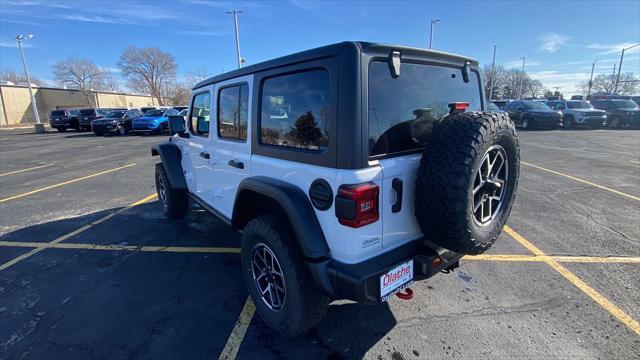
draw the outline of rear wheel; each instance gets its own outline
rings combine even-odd
[[[274,215],[269,214],[260,216],[252,220],[245,226],[242,237],[241,261],[244,279],[249,292],[259,314],[266,323],[284,336],[291,337],[304,333],[316,325],[324,316],[328,307],[329,299],[317,290],[301,255],[295,244],[297,243],[289,225]]]
[[[505,114],[473,112],[450,115],[435,126],[431,141],[427,145],[423,154],[416,179],[415,206],[416,217],[426,239],[440,246],[460,253],[477,254],[484,252],[494,243],[501,231],[510,213],[517,186],[519,174],[519,144],[514,125]]]
[[[172,219],[181,219],[187,214],[189,202],[187,194],[185,190],[172,189],[167,178],[163,165],[160,163],[155,165],[155,180],[157,193],[162,209],[166,216]]]

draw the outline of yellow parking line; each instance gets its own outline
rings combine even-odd
[[[1,265],[0,266],[0,271],[4,270],[17,263],[47,248],[43,245],[47,244],[50,245],[59,243],[69,238],[79,234],[93,227],[94,226],[102,223],[127,210],[156,198],[157,194],[152,194],[123,208],[90,223],[65,235],[59,237],[48,243],[44,243],[40,246]]]
[[[250,297],[248,297],[242,310],[219,358],[221,360],[228,360],[235,359],[242,342],[255,311],[255,306]]]
[[[590,297],[597,303],[624,324],[631,330],[640,336],[640,323],[634,319],[587,284],[577,276],[571,272],[557,261],[551,257],[547,256],[544,262],[550,266],[564,277],[570,282]],[[538,248],[508,226],[505,225],[504,231],[518,242],[537,256],[546,256],[543,251]]]
[[[635,196],[612,189],[611,188],[596,184],[592,182],[585,180],[566,174],[545,168],[538,165],[533,164],[522,161],[520,163],[524,165],[528,166],[544,171],[557,175],[565,177],[578,182],[582,183],[607,191],[635,200],[640,201],[640,197]]]
[[[240,253],[240,248],[224,247],[186,247],[164,246],[146,246],[124,245],[107,245],[93,244],[71,243],[52,243],[24,242],[0,241],[0,247],[18,247],[41,248],[67,249],[90,250],[123,251],[158,252],[187,253]]]
[[[96,173],[67,181],[53,185],[41,188],[24,193],[1,199],[0,198],[0,203],[1,203],[20,198],[37,193],[47,190],[78,182],[84,180],[103,175],[136,165],[135,163],[127,165]]]
[[[0,177],[8,175],[11,175],[29,171],[43,168],[52,166],[55,164],[45,164],[47,165],[43,165],[29,168],[18,170],[0,174]]]
[[[493,254],[483,254],[481,255],[468,255],[464,256],[464,260],[481,261],[494,261],[517,262],[544,262],[550,259],[558,262],[577,263],[613,263],[640,264],[640,257],[603,257],[581,256],[560,256],[546,255],[542,256],[530,255]]]

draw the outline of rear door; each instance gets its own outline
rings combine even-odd
[[[246,177],[250,175],[251,157],[251,132],[249,121],[251,114],[250,99],[252,99],[252,90],[253,74],[215,84],[214,92],[214,107],[215,131],[212,130],[211,143],[216,152],[215,156],[216,162],[212,176],[212,180],[216,191],[214,202],[216,210],[228,218],[231,218],[235,197],[239,183]]]
[[[368,91],[369,141],[370,163],[380,165],[383,177],[380,201],[380,212],[383,223],[383,248],[391,248],[421,237],[422,233],[414,214],[414,192],[417,173],[424,146],[429,140],[434,125],[451,112],[449,104],[461,102],[469,104],[467,110],[482,110],[479,77],[473,70],[469,76],[469,82],[464,83],[461,67],[450,67],[413,63],[402,63],[399,77],[392,78],[387,61],[371,63],[369,67]]]

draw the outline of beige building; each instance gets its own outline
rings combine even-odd
[[[84,93],[78,90],[71,89],[40,87],[33,87],[40,118],[43,123],[48,123],[48,115],[51,110],[94,107],[114,108],[115,107],[138,108],[158,105],[157,100],[148,95],[135,95],[123,93],[94,91]],[[31,108],[29,90],[25,85],[0,85],[0,126],[11,126],[36,123]]]

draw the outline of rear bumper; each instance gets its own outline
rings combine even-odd
[[[456,267],[459,260],[463,255],[435,246],[430,246],[420,239],[408,243],[390,251],[373,258],[357,264],[346,264],[330,259],[314,262],[310,260],[307,263],[317,286],[331,297],[337,299],[348,299],[362,303],[381,303],[380,288],[380,277],[397,265],[413,259],[414,281],[423,280],[431,277],[446,269]],[[439,257],[443,261],[436,267],[432,267],[433,260]]]

